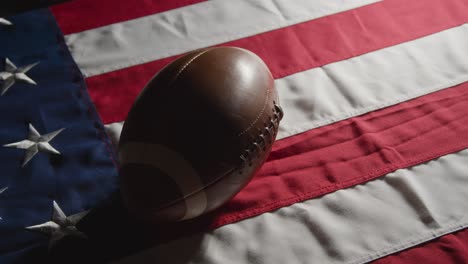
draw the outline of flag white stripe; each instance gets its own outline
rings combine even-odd
[[[352,188],[340,190],[319,198],[300,203],[236,223],[227,225],[207,233],[195,235],[161,245],[127,258],[118,263],[152,263],[161,261],[167,263],[178,263],[189,255],[192,263],[221,263],[230,264],[255,263],[259,264],[282,263],[294,264],[309,260],[315,263],[364,263],[402,250],[468,226],[468,162],[468,149],[417,166],[399,170],[384,177]]]
[[[280,125],[279,139],[297,134],[311,129],[392,105],[468,81],[468,60],[460,60],[456,61],[452,58],[468,58],[468,24],[460,26],[415,40],[390,47],[349,59],[295,74],[275,81],[285,115]],[[122,123],[115,123],[105,127],[116,140],[120,134]]]
[[[292,75],[276,81],[280,98],[285,114],[280,127],[279,136],[281,138],[303,132],[311,129],[389,106],[433,92],[441,90],[468,81],[468,60],[454,60],[454,58],[468,58],[468,23],[460,26],[408,42],[393,46],[356,57]]]
[[[68,35],[65,38],[74,58],[85,76],[89,77],[183,53],[205,47],[214,45],[284,27],[351,9],[379,1],[377,0],[292,0],[220,0],[204,2],[165,12]]]

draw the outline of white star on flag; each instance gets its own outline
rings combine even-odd
[[[26,227],[27,230],[36,231],[44,234],[50,236],[49,246],[49,250],[61,239],[66,236],[73,236],[77,237],[86,238],[85,234],[76,228],[76,224],[85,216],[89,213],[89,210],[78,213],[67,217],[57,203],[53,200],[53,209],[52,220],[41,224],[32,226]]]
[[[10,26],[13,25],[11,22],[5,19],[0,17],[0,25]]]
[[[50,133],[44,135],[40,135],[38,131],[34,128],[32,124],[29,124],[29,131],[28,138],[24,140],[17,142],[4,145],[4,147],[11,147],[21,149],[26,149],[26,152],[24,160],[21,167],[24,167],[39,151],[49,153],[61,155],[59,154],[61,153],[48,143],[65,129],[65,128],[60,129]]]
[[[9,188],[7,187],[2,188],[0,190],[0,194],[1,194]],[[2,220],[1,216],[0,219],[1,220]]]
[[[23,67],[18,68],[6,57],[5,64],[5,71],[0,72],[0,81],[4,81],[0,86],[1,91],[0,95],[4,95],[9,89],[11,87],[15,84],[16,81],[19,81],[30,84],[35,85],[37,83],[25,74],[40,62],[33,63]]]

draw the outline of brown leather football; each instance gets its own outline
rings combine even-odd
[[[152,222],[173,222],[193,218],[217,208],[239,192],[265,160],[275,139],[282,114],[272,76],[264,62],[252,52],[243,49],[231,47],[218,47],[194,51],[174,61],[158,73],[147,85],[137,98],[129,113],[123,128],[119,145],[121,185],[122,196],[127,209],[140,219]]]

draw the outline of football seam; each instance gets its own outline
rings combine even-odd
[[[204,191],[208,189],[225,177],[230,174],[236,172],[240,168],[233,168],[222,175],[214,179],[207,183],[202,187],[187,194],[186,194],[179,198],[169,202],[163,205],[153,208],[153,210],[161,211],[166,209],[173,205],[186,200],[202,191]],[[270,97],[271,89],[267,89],[266,96],[263,106],[260,112],[259,112],[254,120],[246,129],[238,134],[239,137],[243,135],[253,128],[265,111],[269,101]],[[191,64],[197,59],[206,53],[213,49],[206,49],[195,56],[185,63],[182,67],[177,73],[172,82],[170,86],[174,86],[184,72],[188,67]]]
[[[207,49],[203,51],[196,55],[183,65],[182,67],[177,73],[172,82],[171,86],[174,86],[177,81],[178,80],[180,76],[191,63],[204,54],[211,50],[212,49]]]
[[[186,194],[179,198],[169,202],[163,205],[153,208],[153,210],[161,211],[169,207],[182,201],[184,201],[193,196],[205,190],[210,187],[221,179],[226,175],[233,172],[231,170],[216,179],[214,179],[204,186],[193,191],[187,194]],[[188,66],[198,58],[204,54],[211,50],[212,49],[206,49],[195,56],[185,63],[182,67],[177,73],[172,82],[170,86],[174,86]]]
[[[263,114],[265,110],[269,100],[270,94],[270,89],[267,89],[267,92],[265,100],[262,109],[257,115],[253,122],[244,130],[237,135],[239,137],[246,133],[247,132],[255,126],[255,125]],[[192,58],[182,66],[182,67],[177,73],[172,82],[171,86],[174,86],[177,81],[182,74],[188,66],[198,58],[212,49],[206,49]]]
[[[255,119],[245,130],[238,134],[239,138],[241,136],[250,130],[258,121],[263,114],[265,110],[269,100],[270,94],[270,89],[267,89],[267,92],[263,107],[261,111],[259,113]]]

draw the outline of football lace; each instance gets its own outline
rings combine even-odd
[[[273,105],[272,112],[273,110],[273,115],[269,117],[267,121],[265,121],[262,129],[258,129],[256,135],[252,137],[251,143],[249,145],[240,156],[242,163],[242,168],[249,167],[253,165],[255,159],[260,158],[261,154],[267,150],[267,147],[271,146],[275,139],[278,129],[280,120],[282,119],[284,114],[282,108],[273,100]],[[242,169],[238,171],[242,174]]]

